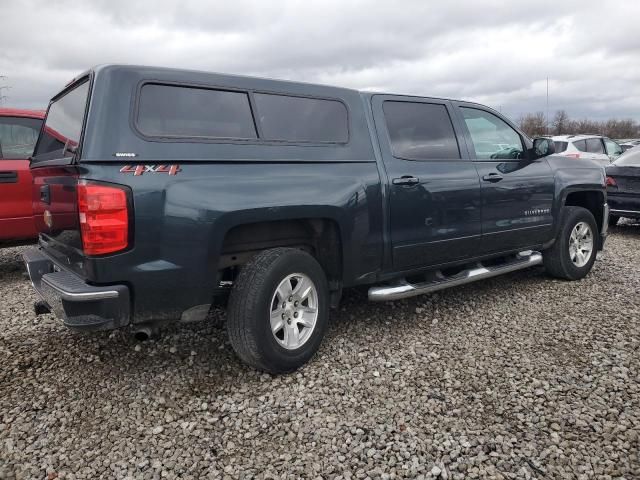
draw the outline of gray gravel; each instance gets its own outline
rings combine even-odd
[[[571,283],[549,279],[537,269],[410,300],[384,304],[366,304],[364,291],[349,291],[340,310],[334,313],[329,333],[316,359],[296,374],[274,377],[245,368],[235,357],[223,331],[202,323],[169,330],[159,341],[138,344],[123,333],[77,334],[65,329],[51,316],[34,317],[31,305],[35,297],[21,270],[20,249],[0,250],[0,478],[307,478],[640,478],[640,224],[625,223],[613,231],[604,254],[587,280]]]

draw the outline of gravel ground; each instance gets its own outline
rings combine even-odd
[[[603,256],[587,279],[573,283],[551,280],[539,268],[414,299],[383,304],[366,303],[364,291],[348,292],[340,310],[333,314],[329,334],[315,359],[298,373],[273,378],[240,365],[226,340],[225,332],[203,323],[171,329],[158,341],[139,344],[123,333],[75,334],[51,317],[32,314],[33,291],[23,275],[19,249],[0,250],[0,478],[311,478],[640,478],[640,224],[626,223],[614,229]]]

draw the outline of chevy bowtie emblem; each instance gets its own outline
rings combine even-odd
[[[45,223],[49,229],[51,229],[53,225],[53,217],[50,211],[49,210],[45,210],[43,214],[43,218]]]

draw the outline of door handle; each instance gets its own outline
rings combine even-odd
[[[398,185],[411,186],[419,184],[420,182],[419,178],[412,176],[401,176],[403,177],[393,179],[392,182],[394,185]]]
[[[16,171],[0,171],[0,183],[17,183],[18,181],[18,172]]]
[[[482,177],[484,181],[490,182],[494,183],[502,180],[503,178],[502,176],[496,173],[491,173],[487,175],[485,175]]]
[[[50,204],[51,199],[50,198],[50,188],[49,184],[46,184],[40,187],[40,201],[46,204]]]

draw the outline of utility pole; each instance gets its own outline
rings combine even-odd
[[[0,85],[0,106],[3,105],[4,101],[5,100],[9,98],[7,95],[3,95],[3,90],[8,90],[12,87],[5,85]],[[5,76],[0,75],[0,81],[4,81],[7,77]]]
[[[545,125],[545,129],[546,135],[549,135],[549,79],[547,75],[546,82],[546,112]]]

